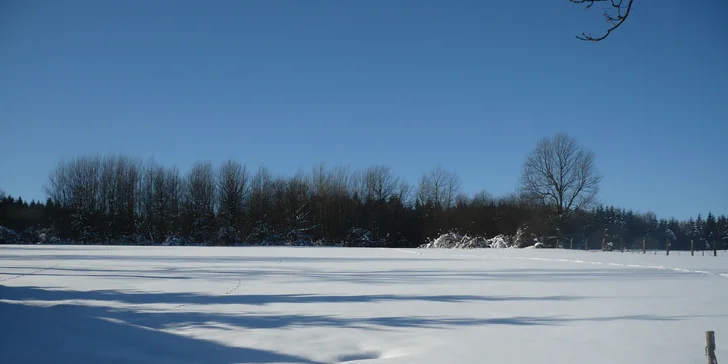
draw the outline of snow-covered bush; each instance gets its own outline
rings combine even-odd
[[[537,237],[534,233],[529,230],[528,226],[524,225],[519,227],[513,240],[513,245],[518,248],[523,248],[533,246],[539,242]]]
[[[372,232],[365,229],[359,228],[352,228],[348,233],[343,245],[347,247],[378,247],[385,246],[386,242],[382,239],[374,239]]]
[[[0,244],[18,244],[22,243],[22,239],[20,235],[16,232],[10,229],[0,225]]]
[[[184,246],[191,245],[191,241],[182,237],[178,235],[171,235],[170,237],[169,235],[161,245],[166,246]]]
[[[41,244],[57,244],[61,242],[61,239],[53,234],[52,235],[51,229],[42,229],[38,231],[37,232],[37,242]]]
[[[492,241],[483,237],[471,237],[465,234],[464,236],[454,232],[448,232],[450,233],[443,234],[428,243],[421,245],[420,248],[449,249],[466,249],[489,248],[491,247]]]
[[[281,236],[271,229],[269,225],[266,223],[259,222],[250,234],[243,240],[246,245],[257,245],[266,246],[277,245],[281,245],[284,241]]]
[[[465,235],[464,236],[454,232],[450,232],[441,235],[437,238],[419,246],[419,248],[444,249],[473,249],[492,248],[496,249],[517,248],[524,247],[527,242],[531,244],[527,246],[532,246],[538,242],[530,240],[525,233],[521,232],[521,242],[522,246],[518,246],[516,238],[504,235],[498,235],[492,238],[486,238],[478,236],[472,237]],[[535,241],[535,236],[532,237]]]
[[[490,247],[496,249],[512,248],[513,246],[513,239],[510,237],[503,235],[497,235],[496,237],[489,239],[490,243]]]
[[[240,234],[238,232],[234,227],[230,226],[223,226],[218,229],[214,238],[214,242],[218,245],[239,245],[241,242]]]

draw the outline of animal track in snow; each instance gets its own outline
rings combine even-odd
[[[232,288],[224,293],[224,295],[230,295],[234,293],[238,290],[239,290],[242,285],[242,278],[240,277],[235,277],[237,280],[237,284]],[[189,305],[189,303],[185,303],[174,306],[175,309],[183,307]]]
[[[58,264],[53,265],[53,266],[36,270],[28,273],[20,274],[2,279],[0,279],[0,282],[3,282],[12,280],[24,277],[30,275],[38,274],[47,270],[50,270],[58,266],[60,264]]]
[[[233,288],[225,293],[225,295],[229,295],[232,294],[238,290],[242,285],[242,279],[239,277],[237,277],[237,285]]]

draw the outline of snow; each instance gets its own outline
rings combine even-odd
[[[440,236],[428,243],[422,245],[418,248],[435,249],[471,249],[494,248],[513,248],[519,245],[513,242],[514,238],[503,235],[498,235],[492,238],[487,238],[476,236],[461,235],[453,232],[440,235]]]
[[[391,363],[704,363],[705,331],[715,329],[718,361],[728,359],[728,255],[721,252],[717,258],[674,251],[667,255],[539,249],[484,249],[480,250],[277,247],[215,247],[21,246],[0,246],[0,348],[3,363],[53,362],[58,363]]]

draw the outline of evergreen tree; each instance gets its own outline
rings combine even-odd
[[[728,248],[728,218],[725,217],[727,216],[722,215],[721,216],[718,220],[718,231],[719,233],[718,238],[722,243],[724,250]]]
[[[690,218],[686,224],[685,231],[686,229],[686,236],[690,238],[690,239],[694,239],[697,237],[696,232],[696,224],[695,220],[691,217]]]
[[[692,233],[692,234],[696,239],[700,240],[704,239],[705,223],[700,213],[698,216],[695,222],[694,229]]]
[[[714,215],[710,211],[706,219],[704,234],[704,237],[712,248],[712,245],[718,237],[718,230],[717,221]]]

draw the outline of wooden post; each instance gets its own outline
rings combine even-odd
[[[694,256],[694,240],[691,239],[691,256]]]
[[[646,239],[643,239],[643,254],[646,254]]]
[[[570,241],[570,249],[573,250],[573,238],[571,238]]]
[[[715,240],[714,240],[713,244],[713,248],[714,256],[717,256],[717,244]]]
[[[706,346],[705,351],[708,358],[708,364],[717,364],[717,359],[715,353],[716,346],[715,343],[715,336],[714,331],[706,331]]]
[[[620,237],[620,250],[623,254],[624,250],[623,239],[624,238]]]
[[[605,251],[606,250],[605,241],[606,237],[603,237],[602,244],[602,251]]]
[[[586,238],[585,241],[585,251],[588,251],[588,238]]]
[[[666,255],[670,256],[669,255],[670,251],[670,241],[668,238],[666,241]]]

